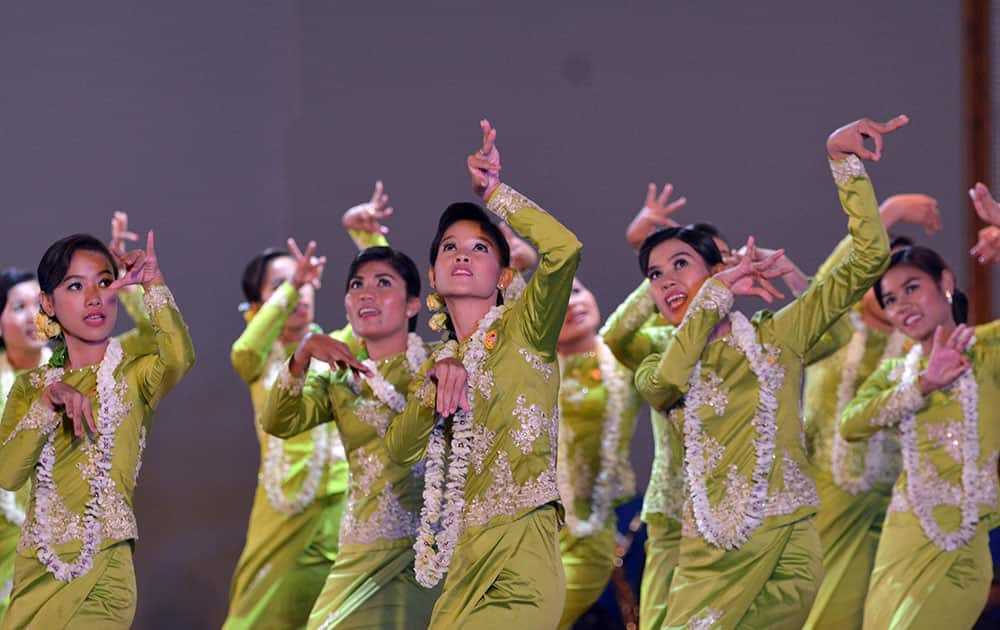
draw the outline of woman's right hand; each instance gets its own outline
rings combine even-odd
[[[370,375],[370,370],[361,363],[347,344],[322,333],[310,333],[304,339],[295,352],[289,364],[289,370],[293,376],[300,376],[309,368],[310,360],[314,358],[335,367],[339,370],[345,370],[349,369],[355,373]]]
[[[468,374],[462,362],[454,358],[447,358],[439,361],[428,371],[427,376],[437,384],[436,411],[439,415],[446,417],[453,415],[458,409],[469,410],[468,389]]]
[[[307,284],[312,284],[316,290],[320,288],[323,271],[326,261],[326,257],[318,257],[314,255],[316,247],[315,241],[309,241],[304,255],[293,238],[289,238],[287,244],[295,262],[296,266],[292,279],[292,283],[296,290]]]
[[[910,120],[904,115],[899,115],[885,123],[880,123],[864,118],[848,124],[836,130],[828,137],[826,146],[829,157],[834,160],[842,160],[852,154],[861,159],[878,161],[882,156],[883,136],[907,124]],[[871,138],[876,146],[874,151],[869,150],[864,143],[867,138]]]
[[[93,415],[92,402],[90,398],[69,385],[61,382],[56,382],[46,387],[42,394],[44,401],[54,410],[63,410],[73,423],[74,435],[81,438],[84,434],[84,422],[89,427],[92,433],[97,434],[97,430]]]
[[[941,325],[937,327],[934,334],[932,347],[926,368],[920,375],[918,381],[921,394],[925,396],[936,390],[942,389],[950,385],[970,368],[970,359],[964,352],[974,333],[974,329],[963,324],[959,324],[946,341]]]
[[[652,232],[661,227],[674,227],[680,225],[669,216],[687,204],[685,196],[672,201],[668,200],[673,192],[673,185],[666,182],[661,193],[657,194],[656,183],[649,183],[645,203],[643,207],[629,225],[626,231],[626,239],[633,249],[638,250],[643,242]]]
[[[940,211],[937,200],[933,197],[923,194],[897,194],[889,197],[882,202],[879,207],[880,216],[883,224],[887,230],[900,222],[922,226],[929,237],[941,229]]]

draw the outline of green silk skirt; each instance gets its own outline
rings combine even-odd
[[[414,555],[412,538],[390,543],[380,543],[383,547],[378,549],[368,545],[356,545],[341,549],[310,615],[308,628],[324,630],[423,630],[427,628],[433,606],[440,591],[440,586],[427,590],[417,582],[414,575]]]
[[[684,537],[681,541],[678,567],[674,575],[668,600],[665,627],[678,630],[687,629],[691,624],[697,627],[781,630],[799,630],[805,622],[822,578],[822,552],[818,534],[810,517],[787,525],[767,530],[758,529],[741,548],[727,551],[711,545],[701,538]]]
[[[41,629],[98,630],[126,630],[131,627],[135,612],[137,594],[131,541],[123,541],[97,553],[94,558],[92,567],[88,573],[69,582],[58,581],[37,559],[18,555],[15,560],[14,583],[10,606],[0,627],[4,629],[23,629],[27,627]]]
[[[875,564],[875,558],[890,497],[876,491],[853,495],[836,485],[828,473],[818,472],[815,478],[822,506],[815,519],[823,551],[824,576],[805,627],[809,630],[856,630],[862,628],[864,604],[870,578]]]
[[[245,630],[267,628],[304,628],[314,604],[324,585],[337,556],[340,518],[345,504],[345,493],[318,498],[301,513],[290,516],[281,515],[271,508],[262,490],[258,488],[247,534],[247,541],[238,563],[232,582],[228,615],[223,630]]]
[[[681,540],[681,527],[680,523],[663,515],[650,514],[647,523],[647,539],[645,545],[645,561],[640,589],[639,606],[640,604],[639,618],[640,630],[656,630],[662,627],[666,618],[668,597],[678,560]]]
[[[565,595],[565,579],[559,552],[560,511],[552,504],[538,508],[514,521],[482,530],[474,536],[462,540],[455,548],[441,594],[433,609],[429,630],[547,630],[556,628],[563,610]]]
[[[566,581],[565,603],[558,627],[563,630],[568,628],[597,601],[610,579],[614,566],[617,526],[615,516],[612,511],[604,528],[595,535],[581,538],[572,536],[565,527],[560,533],[560,553]]]
[[[987,602],[993,570],[988,543],[989,526],[981,521],[975,536],[968,545],[951,552],[944,551],[927,539],[913,513],[894,512],[888,515],[876,556],[864,613],[864,628],[883,630],[890,629],[961,629],[972,628]]]

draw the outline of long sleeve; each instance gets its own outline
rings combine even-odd
[[[153,329],[156,349],[154,353],[140,356],[136,378],[144,398],[152,408],[156,408],[161,400],[181,379],[194,366],[195,358],[193,344],[187,327],[178,309],[170,290],[164,285],[155,285],[145,288],[143,299]]]
[[[803,357],[829,327],[858,301],[868,289],[879,279],[886,269],[890,253],[888,237],[880,218],[874,191],[858,157],[850,156],[846,161],[831,162],[842,205],[849,218],[848,229],[851,239],[850,247],[845,257],[833,265],[827,276],[815,281],[805,293],[774,315],[775,332],[794,352]]]
[[[891,359],[882,362],[878,369],[860,386],[854,398],[846,407],[840,419],[839,430],[842,437],[849,441],[857,441],[867,439],[881,429],[895,425],[906,415],[917,412],[926,404],[918,389],[916,379],[908,380],[902,379],[898,382],[892,378],[902,367],[903,359]]]
[[[29,381],[29,372],[18,377],[8,397],[0,427],[0,487],[14,492],[25,483],[33,471],[48,435],[60,426],[63,415],[51,409],[41,399],[41,390],[32,386]]]
[[[329,397],[330,379],[332,373],[328,370],[319,371],[309,370],[304,378],[291,376],[287,362],[279,373],[275,386],[269,390],[260,420],[261,426],[266,433],[282,438],[287,438],[300,434],[321,424],[335,420],[335,413]]]
[[[413,466],[425,457],[429,439],[438,419],[435,410],[436,386],[423,376],[430,368],[432,363],[428,362],[419,370],[418,375],[410,382],[406,408],[392,422],[387,429],[385,440],[388,453],[391,460],[400,466]]]
[[[688,382],[713,330],[728,313],[733,303],[733,295],[723,283],[711,278],[704,283],[691,303],[683,320],[662,354],[652,354],[642,362],[635,375],[635,383],[638,391],[655,410],[665,410],[688,391]]]
[[[134,355],[150,353],[155,351],[155,332],[143,302],[144,291],[140,285],[133,285],[118,291],[118,300],[134,323],[135,327],[118,337],[125,351]]]
[[[348,234],[359,250],[363,250],[372,247],[383,246],[390,246],[384,235],[372,232],[360,230],[348,230]]]
[[[845,315],[838,319],[807,352],[803,362],[807,366],[812,365],[832,355],[849,342],[853,334],[854,330],[849,317]]]
[[[510,308],[521,310],[517,320],[522,321],[524,338],[549,360],[554,360],[558,336],[561,329],[572,288],[572,280],[578,266],[582,246],[573,233],[527,198],[505,184],[501,184],[491,195],[487,203],[488,208],[531,244],[539,252],[539,264],[520,297]]]
[[[231,353],[231,363],[242,379],[248,384],[255,382],[262,374],[268,357],[289,316],[298,304],[299,294],[291,284],[286,282],[280,286],[262,306],[233,345]]]
[[[656,311],[655,306],[649,293],[649,280],[644,280],[609,317],[601,331],[602,337],[620,363],[632,371],[636,370],[644,358],[659,349],[654,345],[653,340],[642,332],[643,326]]]

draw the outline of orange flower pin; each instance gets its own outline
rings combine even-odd
[[[498,340],[498,332],[494,329],[487,333],[484,339],[484,345],[487,350],[492,350],[496,347]]]

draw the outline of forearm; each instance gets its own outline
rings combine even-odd
[[[270,297],[248,323],[244,331],[233,345],[231,355],[232,364],[243,380],[248,384],[257,380],[262,372],[267,359],[289,316],[298,304],[299,298],[298,291],[289,283],[283,283]]]
[[[385,441],[389,457],[396,463],[403,466],[413,466],[422,460],[425,456],[430,436],[437,422],[437,417],[434,407],[436,389],[431,382],[425,381],[416,389],[412,389],[405,410],[395,418],[387,429]]]
[[[649,293],[649,282],[644,280],[609,317],[600,332],[605,342],[619,361],[630,370],[634,371],[645,357],[653,351],[648,339],[639,333],[642,327],[657,310]]]

